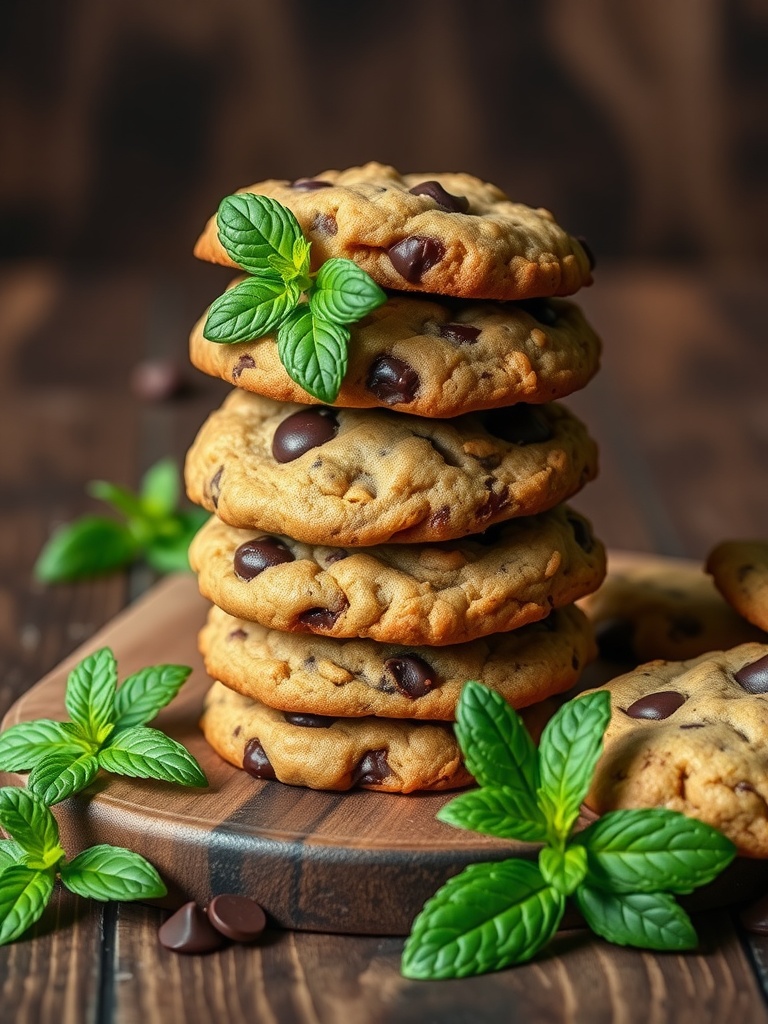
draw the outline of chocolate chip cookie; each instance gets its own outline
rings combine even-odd
[[[310,243],[314,269],[332,256],[353,259],[383,287],[403,291],[418,291],[463,297],[504,300],[570,294],[591,283],[592,260],[587,246],[558,227],[549,211],[511,202],[499,188],[464,173],[429,173],[400,175],[394,168],[374,162],[360,167],[322,172],[312,179],[263,181],[239,190],[274,198],[293,212]],[[200,259],[235,267],[219,241],[215,216],[211,218],[194,249]]]
[[[362,637],[403,644],[440,645],[461,643],[488,634],[510,630],[547,616],[552,608],[564,606],[599,586],[605,572],[605,552],[585,518],[561,505],[549,512],[496,526],[485,534],[440,546],[387,545],[359,550],[307,545],[283,536],[260,535],[230,527],[213,517],[192,541],[189,554],[203,596],[231,614],[276,630],[339,637]]]
[[[750,643],[683,662],[654,661],[603,686],[611,694],[612,716],[606,735],[605,746],[586,803],[599,813],[618,808],[664,807],[691,815],[721,830],[737,845],[742,855],[768,858],[768,645]]]
[[[449,647],[408,647],[365,640],[341,640],[284,633],[230,616],[214,606],[199,637],[207,673],[240,693],[282,710],[346,717],[376,716],[452,721],[461,689],[468,679],[478,680],[498,692],[514,707],[523,707],[573,686],[595,651],[590,624],[578,609],[570,607],[553,612],[548,618],[513,631]]]
[[[443,790],[467,785],[473,781],[461,762],[461,753],[451,727],[433,722],[397,721],[378,718],[336,719],[308,714],[293,714],[275,710],[230,690],[216,681],[207,696],[201,727],[207,741],[220,756],[258,779],[276,779],[287,784],[323,790],[346,790],[356,787],[394,793],[407,793],[420,790]]]
[[[713,577],[715,584],[726,600],[741,616],[763,630],[768,630],[768,541],[728,541],[720,544],[712,552],[707,560],[706,569]]]
[[[465,303],[455,304],[431,298],[391,296],[386,304],[350,328],[349,365],[334,406],[355,408],[388,407],[421,416],[445,418],[472,411],[523,402],[540,403],[560,398],[585,386],[599,367],[600,341],[576,305],[565,300],[533,300],[512,304]],[[318,401],[291,379],[279,358],[275,334],[253,341],[227,345],[208,341],[203,337],[204,317],[196,324],[190,337],[190,360],[199,370],[275,400],[314,404]]]
[[[483,531],[494,523],[547,510],[570,496],[597,473],[597,450],[580,421],[556,403],[539,406],[521,405],[448,420],[431,420],[385,410],[345,410],[280,403],[236,389],[204,424],[187,457],[186,478],[189,497],[234,527],[288,535],[309,544],[369,546],[386,542],[409,543],[451,539]]]

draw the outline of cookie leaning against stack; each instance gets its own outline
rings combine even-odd
[[[512,203],[496,188],[464,174],[400,175],[392,168],[372,164],[292,182],[264,181],[223,202],[196,245],[196,256],[255,274],[234,284],[193,329],[189,348],[196,367],[235,383],[236,390],[203,426],[187,457],[188,495],[215,514],[189,552],[203,594],[215,603],[199,643],[213,680],[201,725],[208,741],[220,755],[256,777],[324,789],[368,788],[392,792],[451,788],[469,783],[451,727],[461,686],[477,678],[521,709],[571,687],[595,652],[591,627],[573,601],[597,589],[605,573],[605,552],[584,518],[561,504],[597,474],[596,448],[582,424],[555,401],[584,386],[598,369],[600,343],[575,304],[560,298],[591,282],[591,258],[584,245],[557,226],[549,213]],[[358,267],[395,296],[378,292],[382,304],[353,325],[324,318],[353,304],[368,286]],[[321,294],[349,270],[347,290]],[[246,307],[253,290],[269,298],[256,310]],[[290,312],[302,290],[310,299]]]

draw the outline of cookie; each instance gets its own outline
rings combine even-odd
[[[232,617],[214,606],[200,635],[200,647],[208,674],[245,695],[282,710],[346,717],[376,716],[430,720],[453,720],[460,691],[467,680],[478,680],[501,694],[512,706],[523,707],[574,686],[594,651],[592,632],[584,615],[573,606],[553,612],[548,618],[513,631],[449,647],[414,647],[379,643],[369,640],[342,640],[283,633]]]
[[[388,407],[426,417],[446,418],[472,411],[519,403],[541,403],[561,398],[585,386],[599,367],[600,341],[576,305],[564,300],[533,300],[517,304],[450,303],[432,298],[392,296],[387,303],[350,328],[349,366],[334,406],[355,408]],[[279,359],[275,334],[253,341],[228,345],[211,342],[203,338],[204,317],[195,325],[190,338],[190,359],[197,369],[274,400],[313,404],[319,402],[290,378]]]
[[[386,542],[409,543],[450,539],[481,532],[494,523],[543,511],[566,499],[597,474],[597,450],[580,421],[556,402],[542,406],[519,405],[451,420],[432,420],[384,410],[335,410],[276,402],[236,389],[205,423],[187,455],[186,478],[189,497],[234,527],[288,535],[309,544],[369,546]]]
[[[547,513],[498,525],[483,535],[437,546],[390,545],[350,550],[322,546],[312,547],[283,536],[265,536],[227,526],[214,517],[198,532],[188,552],[202,595],[230,614],[285,632],[310,633],[334,637],[362,637],[403,644],[440,645],[461,643],[487,634],[511,630],[541,618],[599,586],[605,572],[605,552],[586,519],[562,505]]]
[[[768,637],[746,623],[728,605],[703,570],[684,561],[673,562],[648,556],[636,565],[627,565],[614,570],[609,562],[607,577],[599,590],[580,601],[580,605],[593,622],[601,655],[608,660],[634,664],[658,658],[675,661],[696,657],[708,651],[725,649],[746,642],[768,641]]]
[[[259,779],[276,779],[287,784],[323,790],[346,790],[356,787],[394,793],[408,793],[420,790],[443,790],[469,785],[473,780],[462,764],[460,750],[451,727],[432,722],[394,721],[378,718],[332,719],[306,714],[285,714],[232,691],[216,681],[208,693],[200,725],[207,741],[221,757]]]
[[[586,803],[599,813],[619,808],[663,807],[693,816],[719,829],[735,843],[743,856],[768,857],[768,645],[750,643],[683,662],[654,661],[603,686],[611,694],[612,716],[606,733],[605,744]]]
[[[768,541],[728,541],[720,544],[712,552],[707,560],[706,571],[712,575],[716,586],[729,604],[742,616],[762,630],[768,630]]]
[[[292,210],[310,243],[314,270],[331,256],[352,259],[382,286],[392,289],[501,300],[571,294],[591,282],[591,257],[585,245],[558,226],[549,211],[511,202],[499,188],[464,173],[428,173],[400,175],[393,167],[371,162],[361,167],[323,172],[312,179],[263,181],[239,190],[271,197]],[[194,250],[197,258],[234,267],[219,240],[215,216],[210,219]]]

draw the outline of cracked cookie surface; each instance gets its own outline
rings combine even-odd
[[[743,617],[762,630],[768,630],[768,541],[726,541],[717,546],[711,553],[707,561],[706,570],[711,574],[718,589],[728,603]]]

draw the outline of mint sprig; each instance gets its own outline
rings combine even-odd
[[[714,828],[676,812],[658,808],[609,812],[581,832],[573,833],[581,803],[590,786],[610,716],[610,698],[607,691],[595,691],[564,704],[545,727],[538,752],[518,715],[495,693],[475,682],[466,683],[458,705],[456,733],[467,765],[481,787],[458,796],[437,813],[442,822],[503,838],[544,842],[536,863],[518,859],[471,866],[449,881],[426,904],[414,922],[403,953],[402,972],[407,977],[421,979],[460,977],[492,971],[531,959],[551,938],[561,921],[567,897],[572,897],[591,928],[610,942],[657,950],[683,950],[695,947],[698,938],[688,916],[672,897],[711,882],[737,854],[734,845]]]
[[[247,192],[223,198],[216,216],[219,240],[232,261],[252,276],[227,291],[211,304],[202,335],[212,342],[230,344],[259,338],[276,331],[279,357],[290,377],[312,396],[326,403],[336,400],[348,363],[349,326],[387,301],[384,291],[353,261],[336,257],[325,262],[316,274],[310,272],[310,247],[294,214],[275,199]]]

